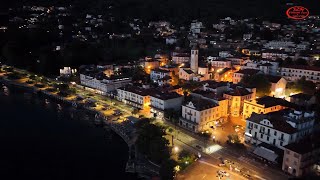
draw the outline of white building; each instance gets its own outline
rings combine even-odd
[[[194,34],[199,34],[200,33],[202,28],[203,28],[203,26],[202,22],[194,21],[191,23],[190,32]]]
[[[182,117],[179,118],[179,125],[193,132],[199,132],[207,129],[215,125],[215,121],[219,119],[221,117],[218,104],[212,101],[206,99],[200,98],[194,98],[193,100],[189,101],[182,105]]]
[[[181,109],[181,107],[183,100],[183,96],[180,95],[175,92],[157,92],[159,91],[150,94],[150,111],[158,118],[163,118],[164,116],[165,110],[172,109],[177,110],[177,111]]]
[[[69,76],[78,72],[77,71],[76,69],[71,69],[71,67],[65,67],[62,69],[60,69],[60,76]]]
[[[223,59],[219,59],[221,60],[215,60],[209,61],[207,62],[211,63],[212,66],[216,68],[231,68],[231,61]]]
[[[172,55],[172,62],[175,64],[179,64],[179,65],[187,63],[191,62],[190,61],[190,55],[186,54],[174,54],[176,55]]]
[[[242,67],[241,65],[241,69],[254,69],[259,70],[265,74],[276,75],[278,74],[279,67],[279,63],[278,62],[272,61],[260,60],[262,61],[247,61]]]
[[[80,74],[80,81],[82,85],[92,88],[98,93],[104,95],[105,95],[109,92],[114,91],[118,88],[122,87],[131,82],[131,78],[108,78],[103,76],[99,77],[84,74]]]
[[[283,146],[296,142],[301,139],[309,135],[313,131],[313,127],[315,119],[314,112],[311,113],[307,112],[296,111],[290,110],[284,110],[265,114],[259,114],[253,113],[250,118],[246,119],[246,124],[245,141],[254,144],[259,144],[263,142],[277,147],[284,150]]]
[[[264,59],[268,59],[275,60],[279,58],[284,60],[285,59],[290,56],[288,55],[289,54],[285,52],[280,50],[274,50],[270,49],[272,50],[264,50],[262,53],[262,58]]]
[[[312,81],[315,83],[319,83],[320,81],[320,69],[319,67],[311,66],[292,65],[292,66],[281,67],[281,75],[286,79],[289,81],[295,81],[300,79],[303,77],[305,77],[307,81],[308,80]]]
[[[220,51],[219,53],[219,57],[224,58],[232,57],[233,55],[229,52],[231,51]]]
[[[247,34],[243,34],[243,40],[248,40],[252,38],[253,34],[249,33]]]
[[[182,79],[188,81],[193,80],[193,77],[195,77],[195,75],[193,71],[188,68],[180,68],[179,71],[179,79]]]
[[[169,36],[171,37],[167,37],[166,40],[166,44],[167,44],[171,45],[176,43],[177,41],[177,37],[173,36]]]
[[[279,50],[283,49],[288,50],[295,47],[296,46],[294,42],[290,41],[270,41],[262,46],[264,46],[264,48],[271,49],[279,49]]]
[[[167,70],[159,69],[153,69],[155,70],[151,70],[150,76],[151,80],[156,81],[159,79],[163,79],[163,78],[168,76],[170,77],[172,76],[172,72]]]
[[[150,92],[148,89],[140,88],[141,87],[127,86],[123,86],[125,87],[117,88],[117,98],[118,100],[137,108],[142,109],[149,108],[150,104],[150,95],[149,97]]]

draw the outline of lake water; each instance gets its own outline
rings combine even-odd
[[[40,98],[33,94],[9,90],[0,85],[0,179],[6,180],[11,179],[73,180],[82,180],[135,179],[132,174],[125,173],[125,167],[128,157],[128,147],[122,139],[110,130],[95,126],[92,118],[84,112]]]

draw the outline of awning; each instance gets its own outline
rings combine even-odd
[[[258,156],[259,156],[270,161],[275,162],[277,161],[275,161],[278,156],[277,154],[276,154],[272,151],[263,147],[258,147],[252,152],[255,154]]]

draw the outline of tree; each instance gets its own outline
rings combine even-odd
[[[284,63],[283,59],[279,58],[278,58],[274,61],[278,62],[280,67],[284,64]]]
[[[150,123],[149,121],[144,120],[144,121],[138,124],[138,133],[139,135],[137,140],[136,143],[137,146],[139,151],[147,156],[147,158],[156,163],[161,164],[162,160],[169,159],[170,155],[168,147],[169,143],[167,139],[164,138],[165,134],[165,130],[162,128]]]
[[[316,89],[316,86],[312,81],[306,80],[307,79],[303,76],[302,78],[294,82],[291,82],[287,84],[286,93],[287,94],[301,92],[307,94],[314,94]]]
[[[135,115],[139,113],[139,109],[135,108],[134,108],[131,113],[133,114],[131,115]]]
[[[175,176],[175,172],[174,168],[177,166],[177,162],[172,159],[167,159],[163,161],[161,165],[160,171],[159,173],[162,180],[173,180]]]
[[[305,79],[307,78],[303,76],[303,77],[295,82],[295,85],[296,89],[307,94],[314,94],[314,93],[316,89],[316,85],[311,81]]]
[[[320,61],[318,60],[319,61],[315,61],[313,64],[313,66],[320,67]]]
[[[292,65],[293,63],[293,62],[292,58],[288,57],[283,61],[283,66]]]
[[[256,87],[257,95],[257,96],[261,96],[260,97],[265,95],[269,95],[271,91],[270,92],[271,84],[268,80],[264,74],[257,74],[250,76],[246,75],[241,79],[240,83],[241,83],[247,86],[251,86]]]
[[[295,61],[296,66],[297,65],[308,65],[307,61],[305,59],[299,58]]]

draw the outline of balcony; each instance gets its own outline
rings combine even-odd
[[[253,126],[248,126],[248,129],[253,129]]]
[[[281,141],[284,141],[284,138],[282,137],[277,138]]]

